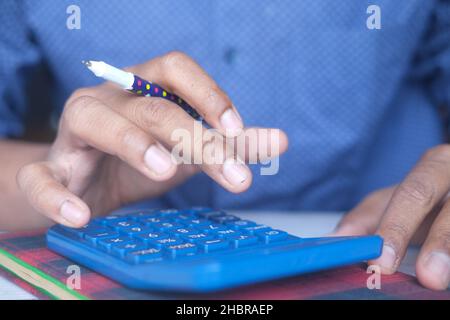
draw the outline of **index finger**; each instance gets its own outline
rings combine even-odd
[[[395,272],[405,253],[409,242],[414,234],[425,218],[432,210],[435,206],[439,204],[449,191],[450,187],[450,147],[446,145],[437,147],[427,152],[421,160],[406,178],[396,189],[388,205],[377,232],[384,238],[384,244],[382,256],[371,263],[380,265],[384,273],[391,273]]]
[[[180,52],[170,52],[170,53],[152,60],[142,65],[132,68],[133,71],[162,86],[171,92],[181,97],[195,109],[210,125],[218,130],[223,134],[229,136],[235,136],[239,134],[243,128],[243,122],[237,110],[227,95],[209,75],[191,58],[185,54]]]

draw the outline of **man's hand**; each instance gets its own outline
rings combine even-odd
[[[280,130],[274,129],[260,137],[258,128],[243,130],[255,130],[256,141],[252,141],[258,148],[250,148],[254,154],[240,155],[233,147],[229,147],[230,139],[224,144],[198,139],[193,132],[195,121],[179,107],[171,102],[160,98],[142,97],[131,94],[109,83],[78,90],[68,99],[61,118],[57,137],[45,161],[27,165],[21,169],[17,176],[18,184],[34,209],[59,223],[78,228],[88,222],[91,215],[101,214],[128,202],[160,195],[201,170],[229,191],[237,193],[245,191],[251,185],[252,173],[243,161],[249,158],[258,158],[260,148],[276,150],[270,157],[276,156],[287,148],[287,138]],[[180,52],[174,52],[128,69],[136,74],[160,85],[187,101],[213,127],[221,134],[233,137],[242,132],[243,124],[238,112],[227,96],[209,76],[190,58]],[[173,131],[181,128],[193,138],[191,150],[182,151],[198,159],[203,159],[203,151],[207,146],[211,150],[226,149],[222,163],[204,163],[197,165],[185,164],[177,165],[169,151],[177,143],[171,139]],[[279,148],[271,148],[275,142]]]
[[[450,202],[449,196],[450,186],[450,145],[442,145],[429,150],[404,180],[399,185],[375,192],[364,199],[362,203],[345,216],[337,228],[336,235],[360,235],[376,233],[384,238],[383,256],[369,263],[380,265],[383,273],[390,274],[396,271],[405,254],[409,243],[421,243],[422,247],[416,263],[416,273],[419,280],[423,285],[431,289],[442,290],[448,288],[450,277]]]

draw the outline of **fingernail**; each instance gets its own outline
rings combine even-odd
[[[66,201],[61,205],[60,212],[61,216],[66,220],[71,223],[74,224],[79,224],[80,221],[84,220],[85,213],[81,208],[70,201]]]
[[[243,128],[242,120],[241,122],[240,118],[234,110],[230,108],[225,111],[222,115],[220,119],[220,121],[222,128],[226,131],[226,135],[234,136],[239,134],[242,130]]]
[[[424,265],[427,270],[434,275],[436,279],[441,279],[443,289],[449,285],[450,277],[450,258],[446,253],[434,251],[426,258]]]
[[[378,264],[381,268],[390,272],[394,270],[395,265],[396,261],[396,254],[394,250],[391,246],[387,245],[384,245],[383,248],[381,258],[380,256],[377,260],[376,258],[376,264]]]
[[[152,145],[146,151],[144,156],[144,160],[148,168],[152,171],[158,175],[161,175],[167,172],[171,168],[172,164],[172,160],[169,153],[167,151],[163,150],[158,146]]]
[[[247,171],[245,165],[242,164],[238,162],[233,159],[230,159],[226,160],[223,166],[223,174],[227,181],[231,184],[237,186],[241,184],[247,180]]]

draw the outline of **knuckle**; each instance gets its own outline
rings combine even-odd
[[[37,165],[35,164],[28,164],[19,169],[17,173],[16,178],[18,184],[21,189],[25,187],[26,183],[29,179],[33,177],[37,169]]]
[[[74,91],[70,97],[69,100],[74,99],[81,97],[88,96],[94,96],[94,93],[92,88],[86,87],[82,87],[84,88],[80,88]]]
[[[46,192],[53,189],[54,185],[54,181],[42,181],[34,186],[30,193],[30,198],[32,202],[37,204],[42,203]]]
[[[186,61],[191,59],[184,53],[179,51],[172,51],[162,56],[163,65],[168,68],[175,68],[182,64],[186,63]]]
[[[450,221],[444,221],[444,222],[437,224],[430,229],[429,237],[428,241],[430,241],[440,248],[444,249],[450,252]]]
[[[211,85],[206,91],[206,103],[211,107],[205,110],[205,117],[211,113],[220,114],[232,105],[231,101],[227,95],[216,85]]]
[[[135,104],[132,112],[134,113],[133,118],[146,128],[149,128],[162,125],[170,116],[170,112],[169,108],[168,103],[158,98],[152,99],[141,99]]]
[[[79,123],[84,121],[86,117],[95,107],[95,100],[88,96],[84,95],[75,98],[68,103],[65,107],[62,117],[63,122],[71,129],[75,129],[78,128]]]
[[[410,234],[410,230],[409,229],[405,224],[401,222],[391,221],[386,225],[385,230],[396,236],[394,237],[397,238],[403,239],[408,238]]]
[[[405,182],[400,184],[398,188],[399,195],[404,199],[424,208],[431,206],[433,204],[436,197],[436,189],[433,183],[419,177],[411,177]]]
[[[446,159],[450,159],[450,144],[443,144],[432,148],[426,152],[426,156],[427,156],[431,158],[436,158],[445,157]]]
[[[136,141],[139,141],[143,135],[141,131],[137,128],[133,126],[130,125],[123,128],[118,131],[117,136],[117,140],[122,148],[126,148],[128,146],[134,146],[136,145]]]

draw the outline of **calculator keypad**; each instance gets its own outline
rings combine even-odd
[[[286,232],[278,230],[247,220],[242,220],[238,217],[227,214],[223,211],[216,211],[206,208],[193,208],[185,210],[168,209],[164,210],[136,210],[123,215],[113,215],[94,219],[87,225],[78,229],[62,227],[78,238],[83,239],[91,246],[133,264],[147,263],[169,259],[225,251],[237,250],[253,246],[262,246],[287,240],[289,236]]]

